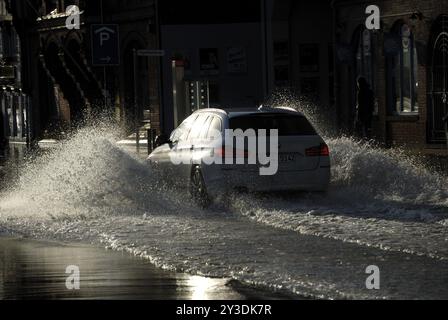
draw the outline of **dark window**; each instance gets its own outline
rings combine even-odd
[[[316,135],[316,132],[313,127],[304,116],[287,114],[255,114],[253,115],[249,115],[241,116],[230,119],[230,128],[234,130],[239,129],[245,131],[251,129],[257,131],[261,129],[266,129],[268,135],[270,130],[275,129],[279,129],[279,136],[293,136],[312,135]]]
[[[299,53],[300,71],[303,72],[319,72],[320,67],[319,64],[319,44],[300,44],[299,47]]]
[[[15,29],[12,25],[8,24],[4,24],[0,29],[1,34],[1,38],[0,36],[2,42],[0,48],[2,50],[0,53],[4,56],[2,57],[10,58],[16,56],[18,52],[19,44],[19,40],[18,35]]]
[[[390,56],[387,63],[388,67],[387,73],[388,85],[388,91],[389,109],[392,113],[403,114],[418,113],[418,64],[417,49],[414,42],[414,36],[409,26],[405,24],[395,30],[395,39],[399,38],[398,45],[398,49],[395,54]]]
[[[200,58],[200,69],[201,75],[218,75],[220,71],[219,56],[219,50],[216,48],[201,48],[199,52]]]
[[[220,90],[219,83],[215,81],[209,81],[209,99],[210,107],[212,107],[219,106],[220,102]]]
[[[290,69],[289,44],[287,40],[282,42],[274,42],[274,68],[275,82],[276,86],[288,86],[290,81],[290,72],[289,67]]]

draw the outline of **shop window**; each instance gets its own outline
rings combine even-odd
[[[275,83],[277,87],[282,87],[289,86],[290,82],[290,64],[289,49],[289,45],[287,41],[280,42],[274,42],[274,67]]]
[[[391,90],[393,95],[391,100],[393,112],[399,114],[413,114],[418,113],[418,97],[417,93],[418,89],[418,62],[417,49],[414,42],[414,37],[408,25],[402,25],[398,32],[399,46],[399,50],[391,59],[392,65],[388,72],[389,72],[388,77],[393,87]]]
[[[373,56],[372,35],[371,31],[366,29],[362,32],[360,32],[358,44],[356,54],[356,62],[357,78],[364,77],[368,82],[372,90],[374,87],[373,60]]]

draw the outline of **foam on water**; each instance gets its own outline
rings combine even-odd
[[[18,183],[3,194],[0,208],[2,215],[19,216],[26,216],[39,219],[52,219],[65,218],[69,219],[89,217],[105,213],[119,214],[123,212],[128,213],[128,209],[137,206],[142,210],[151,210],[155,212],[170,209],[170,201],[165,200],[167,192],[161,192],[160,186],[151,174],[145,164],[119,148],[115,144],[116,138],[109,127],[96,128],[88,127],[81,130],[71,139],[62,143],[49,152],[28,163],[20,175]],[[150,196],[152,201],[147,201]]]
[[[300,251],[296,249],[296,233],[335,239],[367,246],[443,259],[448,258],[447,197],[448,193],[446,179],[426,171],[395,150],[385,151],[346,137],[327,139],[332,151],[333,181],[327,195],[262,196],[237,196],[229,209],[201,210],[192,205],[187,196],[164,188],[145,163],[116,146],[116,136],[110,127],[97,125],[79,130],[74,137],[27,164],[23,169],[17,184],[0,195],[0,231],[32,237],[66,241],[86,241],[125,251],[148,258],[161,267],[220,277],[230,277],[244,281],[299,293],[325,297],[361,297],[359,291],[350,286],[343,277],[337,281],[327,275],[322,278],[305,279],[300,275],[305,271],[297,267]],[[317,268],[310,262],[309,268]]]
[[[254,220],[278,228],[297,231],[302,234],[310,234],[375,247],[386,250],[400,251],[443,259],[448,259],[448,181],[447,177],[431,172],[402,150],[396,148],[387,150],[378,147],[372,142],[361,141],[354,138],[337,134],[333,123],[335,118],[331,111],[318,112],[316,105],[296,97],[292,99],[289,93],[284,94],[280,92],[270,101],[270,105],[291,107],[305,114],[315,125],[330,147],[332,168],[332,180],[328,193],[324,195],[300,195],[285,197],[271,196],[259,197],[247,196],[234,198],[232,210]]]
[[[364,200],[379,199],[377,200],[396,202],[401,206],[412,205],[448,206],[448,192],[447,179],[431,172],[419,165],[402,151],[398,149],[384,150],[376,147],[366,142],[359,142],[346,137],[328,140],[332,155],[333,176],[332,183],[332,189],[341,188],[346,194],[350,194],[351,201],[357,198]]]
[[[328,192],[324,195],[303,194],[291,195],[284,197],[276,195],[262,196],[239,196],[232,200],[232,210],[253,220],[278,228],[295,231],[304,234],[320,236],[388,250],[405,252],[442,259],[448,259],[448,231],[446,222],[448,217],[448,186],[446,178],[431,173],[414,163],[397,150],[384,151],[362,142],[358,142],[346,137],[327,139],[332,155],[332,181]]]

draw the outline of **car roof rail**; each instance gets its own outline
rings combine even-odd
[[[268,106],[261,104],[258,109],[258,111],[268,110],[272,110],[273,108],[270,106]]]
[[[281,109],[289,111],[297,112],[299,111],[291,107],[284,106],[280,106],[275,108],[280,109]]]

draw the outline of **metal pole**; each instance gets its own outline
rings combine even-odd
[[[151,154],[151,144],[150,142],[152,138],[151,133],[152,135],[151,130],[152,129],[148,129],[147,131],[146,129],[146,134],[148,141],[148,155]]]
[[[333,17],[333,32],[332,36],[333,40],[333,58],[332,56],[333,62],[333,75],[334,97],[333,95],[334,103],[334,107],[336,111],[336,127],[340,130],[342,125],[341,120],[341,108],[340,81],[341,69],[338,63],[337,55],[338,45],[339,40],[336,33],[337,27],[337,21],[338,15],[337,8],[335,4],[335,0],[332,0],[331,5]]]
[[[261,6],[261,23],[262,39],[261,43],[262,45],[263,75],[263,89],[264,93],[263,100],[267,98],[269,90],[268,81],[268,67],[267,36],[267,27],[266,0],[262,0],[260,4]]]
[[[108,104],[107,97],[107,70],[105,65],[103,68],[103,87],[104,93],[103,91],[104,99],[104,107],[106,108]],[[103,0],[100,1],[101,20],[101,24],[104,24],[104,17],[103,4]]]
[[[163,73],[164,59],[161,55],[158,60],[158,73],[159,81],[158,85],[159,105],[159,112],[160,132],[164,134],[165,125],[165,121],[164,98],[164,86]],[[155,3],[156,25],[156,33],[157,45],[158,49],[162,50],[162,38],[160,24],[159,0],[156,0]]]
[[[136,144],[137,152],[138,154],[140,150],[140,140],[139,119],[139,114],[138,99],[137,94],[138,96],[137,83],[137,60],[138,58],[137,51],[134,47],[133,52],[133,58],[134,78],[134,100],[135,120]]]

